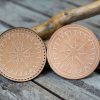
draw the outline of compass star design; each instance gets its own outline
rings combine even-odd
[[[71,78],[72,76],[72,79],[76,77],[77,78],[82,77],[88,74],[88,73],[92,73],[90,72],[95,69],[96,66],[94,66],[95,61],[99,62],[98,61],[99,56],[95,56],[97,55],[96,53],[100,54],[99,53],[98,43],[93,33],[85,28],[78,26],[70,25],[62,28],[55,32],[56,33],[52,36],[48,45],[48,49],[47,54],[48,60],[51,64],[52,69],[57,73],[62,76],[65,77]],[[91,67],[92,66],[94,67]]]
[[[22,62],[25,63],[25,59],[28,58],[28,59],[35,55],[35,53],[32,47],[33,46],[27,47],[29,48],[24,48],[25,43],[24,45],[23,42],[23,41],[18,44],[21,46],[17,47],[15,43],[13,41],[12,45],[14,48],[15,49],[11,52],[12,51],[8,52],[8,53],[10,57],[14,60],[15,60],[15,61],[17,64]],[[32,52],[30,51],[33,50]]]
[[[43,44],[41,44],[41,41],[40,41],[38,36],[35,36],[35,33],[29,30],[29,29],[17,28],[19,29],[14,29],[10,30],[6,33],[3,34],[1,39],[0,40],[0,69],[1,71],[6,73],[7,75],[11,76],[11,75],[16,77],[17,78],[22,78],[20,79],[25,78],[26,80],[26,78],[31,76],[32,77],[36,74],[37,76],[37,72],[42,71],[39,69],[43,69],[41,67],[43,63],[44,58],[42,57],[46,57],[43,55],[45,54],[43,50],[44,50]]]
[[[59,54],[59,55],[63,55],[59,57],[60,56],[55,55],[55,59],[56,57],[61,60],[61,63],[59,63],[59,67],[62,69],[63,67],[61,66],[69,66],[69,70],[64,69],[65,72],[68,71],[68,73],[72,73],[71,72],[74,68],[71,67],[74,66],[72,67],[76,66],[77,68],[77,70],[75,71],[77,72],[78,69],[80,73],[80,68],[78,68],[78,67],[82,66],[81,67],[82,69],[84,65],[85,67],[86,62],[87,64],[88,62],[90,59],[90,58],[94,58],[94,52],[93,54],[94,49],[92,40],[90,39],[88,39],[87,35],[86,35],[80,31],[81,32],[77,33],[77,31],[73,30],[75,31],[68,31],[64,33],[64,38],[59,37],[60,40],[55,42],[59,42],[59,46],[55,45],[57,50],[58,50]],[[61,39],[63,39],[63,42],[61,42]],[[65,47],[62,46],[65,45]],[[92,62],[93,59],[91,59]],[[57,48],[62,48],[60,49]],[[80,43],[81,41],[81,45]],[[78,38],[77,36],[78,35]]]
[[[35,67],[37,65],[35,64],[40,62],[36,62],[37,59],[38,61],[39,57],[38,57],[41,52],[39,49],[35,48],[34,48],[31,46],[37,46],[35,45],[34,45],[34,41],[32,41],[31,36],[29,37],[24,34],[18,33],[18,35],[17,33],[15,37],[13,34],[8,34],[10,35],[8,39],[7,36],[4,41],[1,43],[3,43],[2,48],[4,48],[0,50],[1,52],[0,51],[1,56],[0,54],[1,59],[1,63],[4,63],[5,67],[9,65],[9,63],[12,67],[13,71],[15,70],[15,72],[18,66],[19,66],[23,68],[25,65],[25,67],[28,71],[29,67],[29,65],[35,65],[35,66],[32,67]],[[14,67],[10,64],[13,63],[15,64],[13,65],[17,67]],[[35,61],[33,60],[32,62],[31,59],[35,58]],[[27,42],[28,45],[26,45],[26,40]],[[39,48],[39,46],[37,47]],[[22,69],[21,71],[23,71]]]

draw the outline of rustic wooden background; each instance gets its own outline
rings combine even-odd
[[[7,79],[2,76],[0,76],[0,100],[100,100],[100,74],[96,72],[95,72],[87,78],[79,80],[67,80],[60,77],[53,73],[53,71],[47,66],[45,66],[45,68],[43,72],[36,78],[35,79],[28,82],[21,83],[13,82]],[[48,19],[55,14],[60,11],[64,9],[68,9],[78,7],[82,5],[84,5],[93,1],[95,0],[0,0],[0,32],[2,32],[10,28],[15,27],[26,27],[30,28],[35,25],[44,21]],[[95,33],[99,40],[100,38],[100,15],[93,17],[88,19],[76,22],[89,28]]]

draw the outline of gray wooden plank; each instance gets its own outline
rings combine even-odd
[[[12,3],[12,2],[8,2],[5,4],[1,4],[4,6],[0,6],[0,20],[4,21],[14,26],[19,27],[33,27],[31,26],[38,24],[36,23],[40,23],[48,19],[48,18],[43,15],[40,14],[33,11],[31,11],[18,5]]]
[[[0,20],[0,34],[3,34],[1,33],[7,30],[9,30],[7,29],[14,27],[12,25],[8,24],[5,22]]]
[[[6,26],[5,28],[1,23],[0,26],[0,34],[6,30],[7,30]]]
[[[24,3],[23,0],[16,0],[18,1],[14,0],[10,0],[10,2],[14,2],[12,3],[17,4],[24,7],[29,9],[29,8],[33,9],[33,12],[35,10],[43,12],[49,16],[55,15],[55,11],[57,14],[57,12],[62,11],[62,10],[67,8],[68,9],[75,8],[75,7],[68,4],[59,0],[31,0],[27,1],[29,0],[24,0]]]
[[[88,4],[96,0],[61,0],[63,1],[70,4],[76,6],[74,5],[78,6],[77,5],[79,6]]]
[[[83,79],[81,80],[85,82],[85,83],[90,85],[100,90],[100,83],[99,85],[100,81],[100,74],[96,73],[93,73],[92,77],[89,77],[85,79]]]
[[[64,79],[51,72],[47,72],[43,74],[41,74],[43,75],[34,80],[37,82],[43,85],[44,86],[45,86],[49,89],[50,89],[55,92],[59,95],[65,98],[67,99],[65,100],[100,100],[100,89],[96,88],[98,87],[94,87],[95,85],[95,83],[99,85],[99,81],[95,80],[98,82],[95,82],[91,79],[89,79],[90,80],[92,80],[90,81],[94,83],[90,85],[91,84],[87,81],[85,81],[85,80],[89,80],[88,79],[89,78],[84,79],[84,80],[84,81],[82,80],[70,80]],[[91,76],[94,77],[94,76],[95,75]],[[97,76],[99,76],[98,74]]]
[[[58,98],[42,88],[34,83],[30,81],[29,82],[19,83],[13,82],[6,79],[1,76],[0,77],[0,100],[62,100]]]
[[[41,13],[43,11],[47,13],[51,16],[51,15],[56,14],[53,12],[57,12],[56,13],[62,10],[67,8],[68,9],[74,8],[78,6],[84,5],[92,2],[93,1],[95,0],[40,0],[42,1],[38,0],[28,0],[30,1],[24,0],[24,3],[23,0],[16,0],[18,1],[14,0],[9,0],[12,2],[19,5],[24,7],[28,7],[39,10],[40,11],[41,9]],[[20,5],[21,4],[23,5]]]

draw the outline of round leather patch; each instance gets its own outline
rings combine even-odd
[[[21,82],[23,81],[27,81],[32,79],[36,77],[42,70],[45,64],[46,60],[46,51],[45,46],[43,42],[39,36],[36,33],[29,29],[25,28],[15,28],[8,30],[2,34],[1,33],[0,40],[0,70],[1,74],[7,78],[12,80]]]
[[[98,41],[95,35],[88,29],[82,26],[73,24],[72,25],[68,25],[63,27],[59,29],[54,33],[49,41],[47,51],[47,55],[48,61],[50,65],[54,72],[55,72],[59,75],[65,78],[72,79],[78,79],[83,78],[91,74],[96,68],[99,62],[100,58],[100,50]]]

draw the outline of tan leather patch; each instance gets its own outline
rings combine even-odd
[[[48,46],[47,53],[47,57],[50,65],[53,70],[59,75],[65,78],[72,79],[78,79],[83,78],[91,74],[96,68],[99,62],[100,58],[100,49],[98,41],[94,34],[88,29],[82,26],[74,24],[70,25],[68,25],[61,28],[56,31],[53,35],[49,41]]]
[[[9,79],[16,81],[21,81],[19,82],[26,81],[27,81],[36,77],[42,70],[45,64],[46,60],[46,50],[43,42],[39,36],[36,33],[29,29],[25,28],[13,28],[3,33],[0,38],[0,71],[2,75]]]

